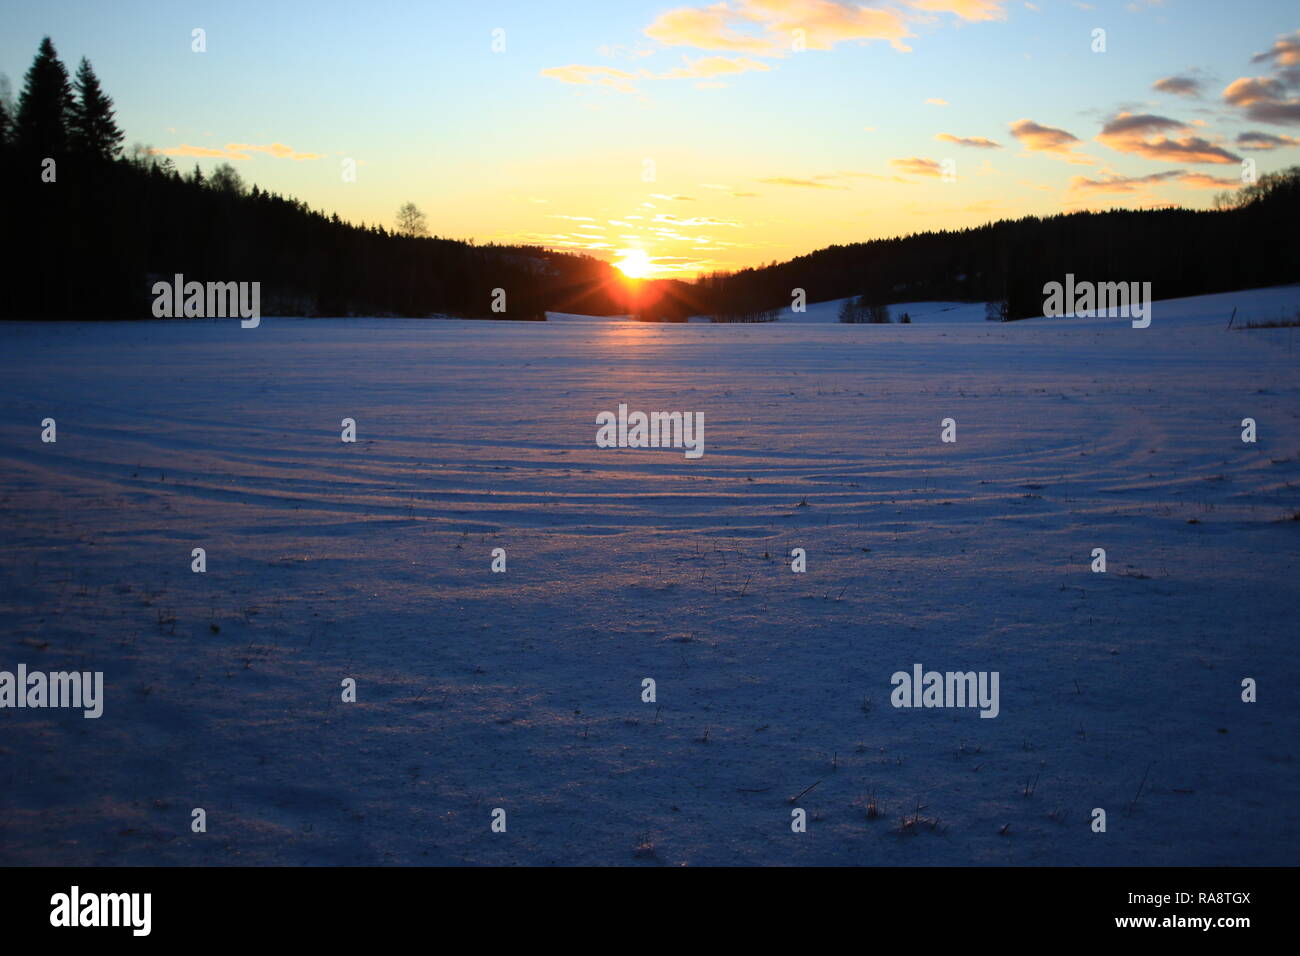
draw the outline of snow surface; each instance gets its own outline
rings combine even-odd
[[[653,325],[617,320],[562,323],[271,319],[248,331],[236,322],[4,323],[0,376],[0,668],[104,670],[106,702],[99,721],[68,710],[0,710],[0,864],[1295,864],[1300,846],[1296,627],[1300,430],[1295,329],[1227,331],[1224,324],[1294,315],[1300,287],[1158,303],[1148,330],[1120,319],[947,322],[900,324]],[[704,412],[705,454],[595,447],[595,416],[618,407]],[[1001,711],[892,708],[890,676],[917,663],[934,670],[998,670]],[[57,419],[58,444],[39,442],[42,418]],[[791,807],[808,810],[808,833],[791,833]],[[1108,573],[1089,572],[1092,548],[1107,549]],[[1108,810],[1108,833],[1090,832],[1092,808]],[[791,573],[788,553],[806,548],[808,573]],[[1259,703],[1239,700],[1246,676],[1259,680]],[[357,420],[357,444],[339,442],[342,418]],[[1243,417],[1258,421],[1258,444],[1239,440]],[[190,573],[193,547],[207,549],[207,574]],[[344,677],[358,680],[359,702],[340,702]],[[190,832],[193,807],[207,810],[208,833]],[[957,443],[939,442],[944,417],[957,420]],[[507,573],[489,572],[495,547],[507,549]],[[507,833],[490,832],[494,807],[507,810]],[[657,681],[657,704],[640,701],[644,677]]]
[[[889,304],[890,318],[896,324],[904,313],[908,314],[912,322],[926,324],[968,322],[985,322],[986,303],[927,301]],[[804,312],[795,314],[789,306],[779,312],[778,321],[789,323],[811,323],[838,322],[840,308],[848,297],[814,303],[808,303]]]

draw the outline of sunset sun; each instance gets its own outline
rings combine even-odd
[[[643,249],[626,249],[619,252],[624,257],[613,264],[629,278],[634,279],[643,279],[656,269],[651,259]]]

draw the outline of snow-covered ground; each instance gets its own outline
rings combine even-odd
[[[1156,304],[1150,329],[1099,319],[933,322],[917,307],[914,325],[551,323],[269,319],[247,331],[235,321],[0,325],[0,670],[103,670],[105,712],[0,709],[0,864],[468,863],[727,864],[1295,864],[1300,843],[1300,661],[1296,652],[1300,490],[1300,390],[1294,329],[1226,331],[1234,304],[1238,323],[1294,315],[1300,287]],[[596,448],[596,415],[619,407],[704,413],[705,455],[694,462],[675,449]],[[1000,713],[891,707],[891,674],[923,668],[1000,673]],[[357,443],[340,443],[340,419],[356,419]],[[791,549],[807,549],[807,573],[791,573]],[[57,444],[39,441],[44,418],[57,419]],[[1241,702],[1244,677],[1258,680],[1258,703]],[[207,549],[207,573],[190,572],[194,547]],[[791,809],[807,810],[807,833],[791,832]],[[191,833],[191,810],[206,809],[207,833]],[[1107,810],[1107,833],[1090,831],[1092,809]],[[343,679],[357,680],[358,702],[340,701]],[[956,420],[956,443],[939,441],[943,418]],[[506,549],[507,572],[491,572],[492,549]],[[1241,442],[1245,417],[1257,421],[1258,443]],[[1107,573],[1089,571],[1097,547],[1107,549]],[[506,810],[507,832],[491,832],[493,808]],[[656,703],[641,701],[645,677],[656,680]]]
[[[889,304],[890,319],[897,324],[905,312],[913,323],[933,323],[986,322],[985,303],[931,301],[927,302],[910,302]],[[839,322],[840,307],[849,299],[843,298],[807,304],[804,312],[798,313],[787,307],[779,312],[778,321],[788,323],[814,323]]]

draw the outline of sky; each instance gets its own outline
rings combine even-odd
[[[430,2],[91,0],[6,1],[0,12],[0,69],[17,92],[42,36],[49,35],[70,71],[87,56],[115,103],[127,140],[163,151],[184,169],[232,163],[244,179],[353,221],[392,226],[400,203],[416,202],[436,235],[484,242],[531,243],[596,255],[652,277],[683,277],[783,260],[830,245],[1062,211],[1175,204],[1203,208],[1250,175],[1300,164],[1300,8],[1291,0],[1094,2],[981,0],[888,0],[863,4],[825,0]],[[194,30],[203,30],[204,52],[195,52]]]

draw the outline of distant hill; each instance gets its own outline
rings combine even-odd
[[[1209,211],[1169,209],[1086,212],[1005,220],[970,229],[935,232],[829,247],[779,264],[704,277],[693,283],[665,283],[643,311],[643,318],[673,318],[676,310],[694,314],[755,314],[789,309],[793,289],[804,289],[808,303],[861,295],[874,302],[926,301],[1007,302],[1008,319],[1019,319],[1041,314],[1044,283],[1063,280],[1067,273],[1092,281],[1151,282],[1154,298],[1164,299],[1300,282],[1300,167],[1293,167],[1219,198],[1222,208]]]

